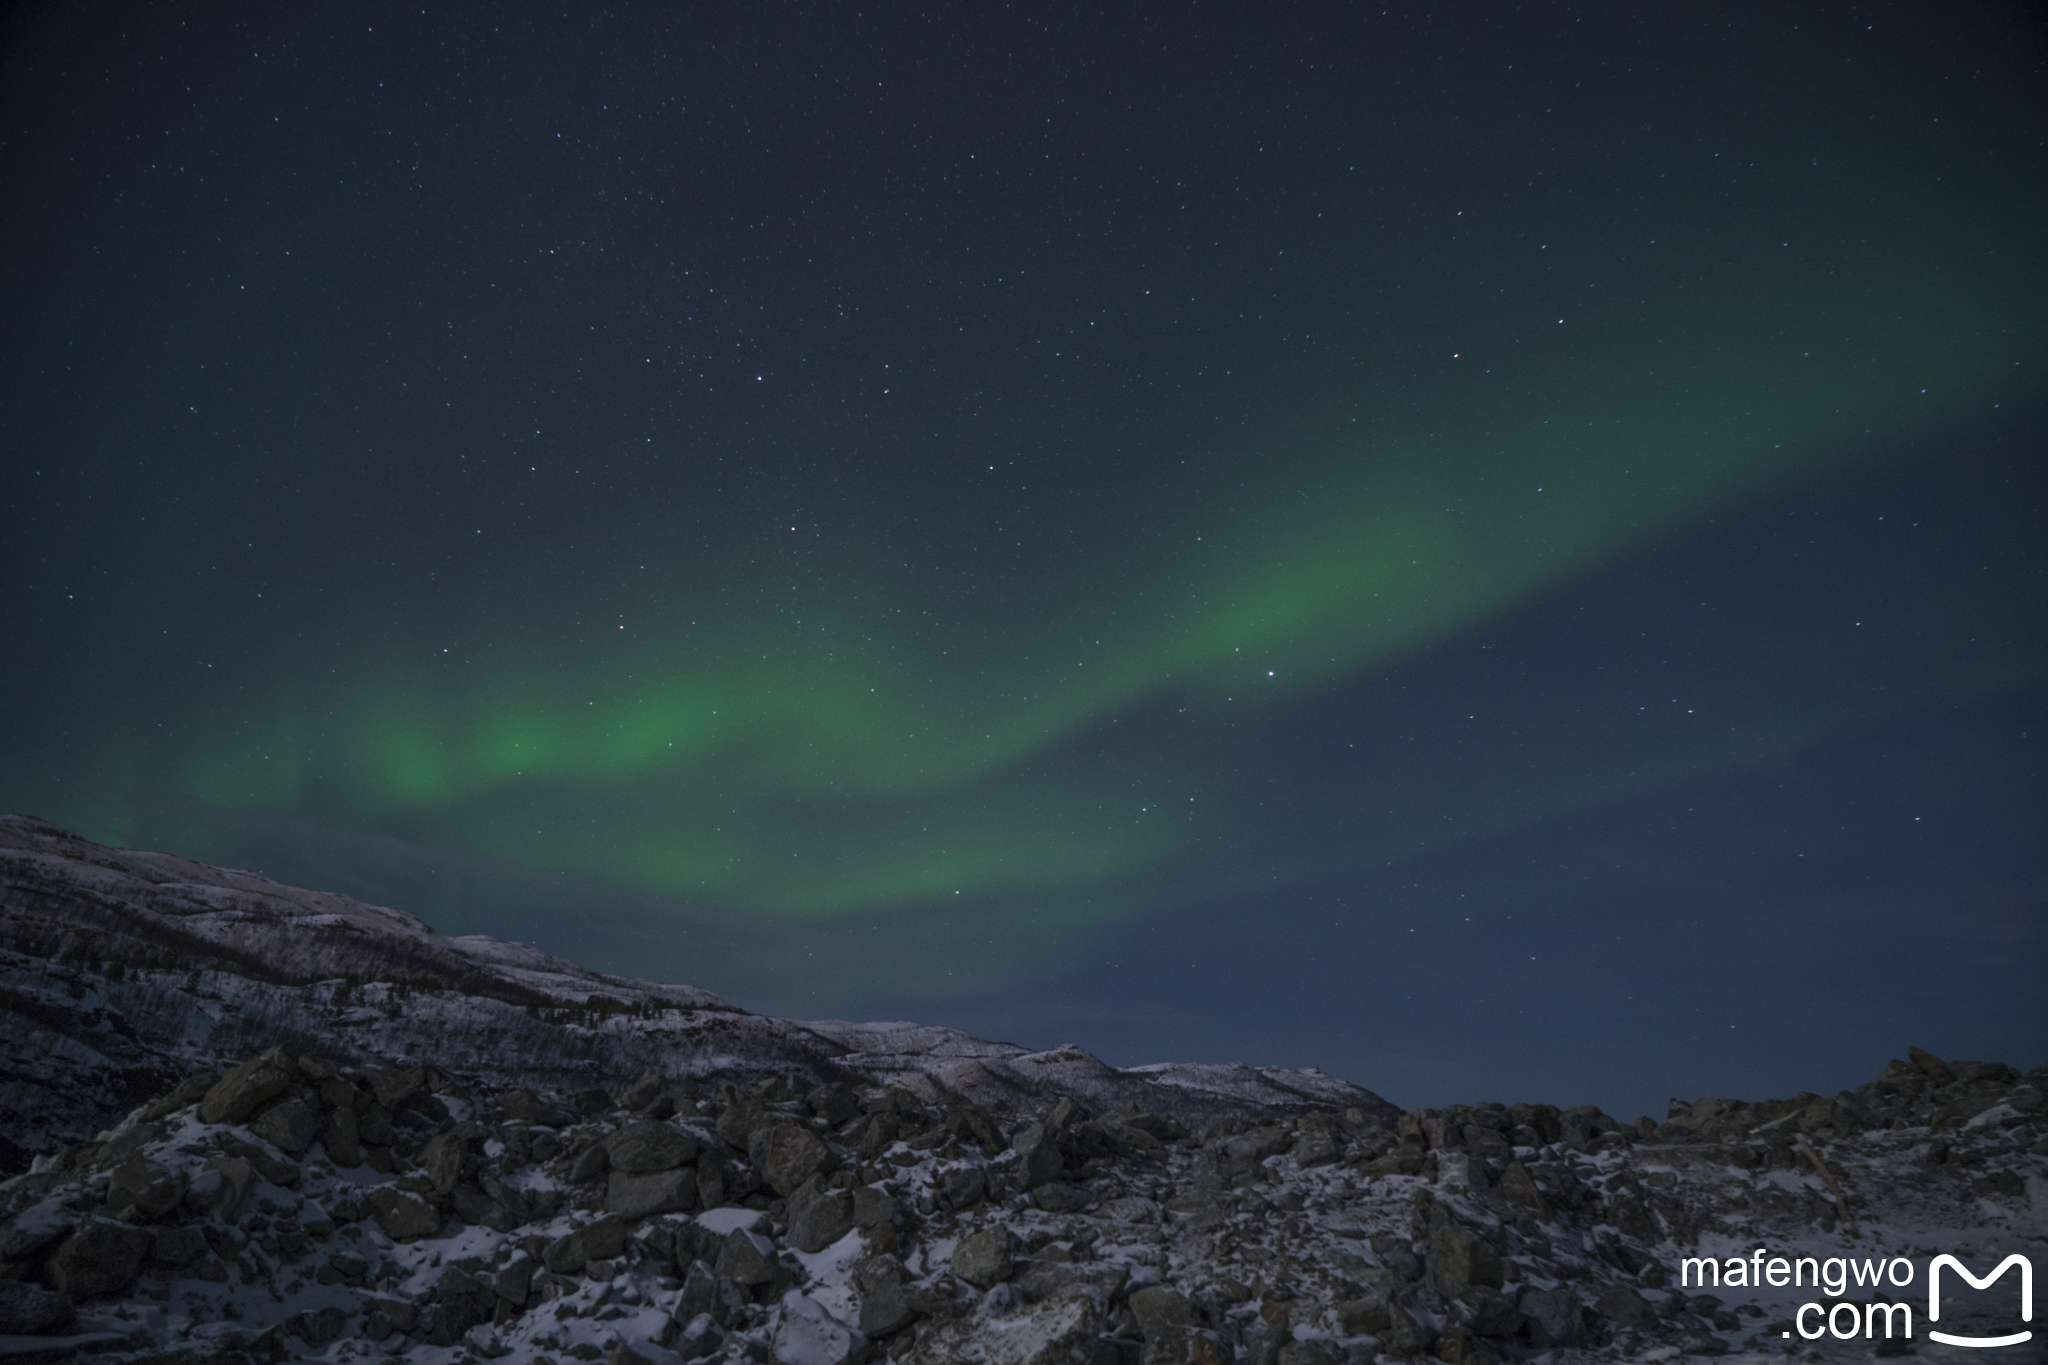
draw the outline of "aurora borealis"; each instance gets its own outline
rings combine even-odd
[[[1593,7],[1102,17],[1048,11],[501,14],[17,11],[1,100],[7,236],[5,809],[416,910],[444,930],[524,938],[601,968],[690,981],[779,1014],[916,1017],[1139,1063],[1164,1057],[1319,1065],[1415,1103],[1546,1074],[1604,1100],[1681,1061],[1704,1094],[1836,1066],[1861,1076],[1908,1044],[1999,1057],[2041,1034],[2041,504],[2048,291],[2041,24],[2025,11],[1755,6],[1660,19]],[[1796,1005],[1807,1042],[1742,1032]]]

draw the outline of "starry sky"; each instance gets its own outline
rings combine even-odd
[[[2043,493],[2048,434],[2048,27],[2023,5],[1240,7],[540,7],[14,6],[0,57],[0,356],[1,802],[111,843],[162,848],[416,911],[446,933],[485,932],[795,1017],[919,1018],[1039,1047],[1074,1041],[1121,1065],[1173,1059],[1323,1067],[1408,1105],[1523,1098],[1661,1115],[1667,1098],[1853,1086],[1908,1046],[2032,1065],[2048,1057]]]

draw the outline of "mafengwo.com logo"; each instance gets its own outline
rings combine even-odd
[[[1772,1256],[1760,1247],[1750,1258],[1689,1258],[1681,1261],[1681,1287],[1796,1288],[1811,1285],[1836,1303],[1803,1303],[1794,1315],[1794,1330],[1805,1340],[1875,1338],[1882,1322],[1884,1338],[1914,1337],[1913,1309],[1910,1303],[1879,1301],[1880,1294],[1911,1287],[1917,1274],[1913,1262],[1906,1257],[1861,1259]],[[1989,1290],[2008,1270],[2018,1269],[2021,1322],[2031,1322],[2033,1302],[2032,1265],[2026,1256],[2013,1252],[1981,1278],[1953,1254],[1939,1254],[1929,1263],[1927,1292],[1928,1338],[1946,1345],[1985,1348],[2019,1345],[2032,1339],[2030,1328],[1996,1335],[1967,1335],[1934,1329],[1943,1314],[1943,1270],[1952,1271],[1949,1305],[1956,1310],[1956,1277],[1978,1291]],[[1870,1290],[1872,1302],[1846,1302],[1846,1295],[1858,1288]]]

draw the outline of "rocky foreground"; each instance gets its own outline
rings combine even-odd
[[[1094,1115],[1068,1097],[1018,1110],[776,1077],[714,1093],[653,1073],[618,1092],[483,1091],[432,1066],[359,1065],[278,1047],[216,1076],[191,1077],[92,1142],[45,1158],[0,1188],[0,1327],[7,1349],[80,1350],[100,1359],[167,1361],[320,1359],[855,1362],[1268,1362],[1303,1365],[1430,1357],[1458,1365],[1558,1354],[1648,1358],[1799,1349],[1785,1298],[1676,1285],[1680,1256],[1747,1255],[1753,1244],[1796,1255],[1927,1254],[1930,1241],[1982,1258],[2041,1239],[2048,1196],[2043,1090],[2048,1074],[1918,1054],[1852,1093],[1751,1105],[1709,1098],[1628,1127],[1592,1109],[1488,1105],[1374,1119],[1355,1109],[1189,1129],[1170,1118],[1124,1109]]]
[[[1983,1273],[2012,1251],[2040,1260],[2048,1234],[2048,1072],[1911,1053],[1853,1092],[1755,1103],[1708,1097],[1628,1124],[1590,1108],[1487,1104],[1403,1113],[1367,1091],[1312,1073],[1207,1067],[1112,1069],[1074,1048],[1034,1054],[943,1030],[767,1021],[688,989],[602,978],[486,940],[449,941],[397,914],[154,855],[104,850],[35,822],[1,819],[1,1124],[26,1170],[0,1184],[0,1357],[133,1361],[464,1360],[969,1365],[1305,1364],[1432,1359],[1455,1365],[1707,1356],[2041,1358],[2039,1340],[1987,1353],[1928,1339],[1927,1262],[1950,1251]],[[1702,1265],[1761,1252],[1841,1267],[1835,1290],[1696,1282]],[[1801,1304],[1857,1314],[1892,1298],[1911,1308],[1913,1337],[1802,1335]],[[1991,1336],[2021,1323],[2011,1275],[1997,1294],[1945,1293],[1940,1329]],[[341,956],[360,967],[427,962],[408,983],[318,974]],[[1874,1260],[1904,1259],[1911,1287],[1846,1276]],[[141,1101],[88,1135],[75,1126],[121,1094]]]

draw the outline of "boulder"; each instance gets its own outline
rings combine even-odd
[[[878,1255],[861,1262],[854,1269],[853,1279],[860,1301],[858,1327],[866,1335],[872,1337],[890,1334],[909,1324],[915,1316],[906,1291],[906,1274],[900,1261],[894,1255]]]
[[[18,1280],[0,1282],[0,1336],[44,1334],[69,1325],[76,1315],[68,1295]]]
[[[559,1274],[573,1274],[583,1270],[588,1261],[615,1258],[624,1252],[627,1236],[626,1219],[615,1214],[608,1214],[550,1243],[544,1250],[542,1259],[547,1269]]]
[[[150,1259],[158,1263],[172,1265],[185,1265],[206,1254],[209,1248],[203,1233],[197,1227],[163,1226],[151,1230]]]
[[[430,1182],[437,1196],[444,1199],[450,1197],[461,1180],[469,1144],[461,1130],[451,1130],[434,1136],[421,1146],[417,1159],[423,1173]]]
[[[984,1290],[1008,1278],[1019,1246],[1017,1239],[1007,1226],[997,1225],[963,1237],[956,1246],[951,1259],[951,1270],[956,1277]]]
[[[950,1168],[941,1172],[936,1182],[938,1195],[947,1207],[956,1210],[969,1208],[981,1201],[986,1192],[986,1174],[981,1167],[968,1165]]]
[[[815,1299],[792,1290],[782,1296],[780,1317],[771,1339],[771,1355],[777,1365],[843,1365],[862,1343],[856,1333],[838,1321]]]
[[[345,1168],[353,1168],[361,1164],[363,1157],[357,1118],[352,1109],[338,1107],[328,1115],[320,1134],[321,1140],[328,1157],[335,1165]]]
[[[749,1151],[749,1140],[755,1131],[775,1121],[775,1117],[759,1099],[749,1094],[736,1094],[720,1115],[715,1126],[718,1137],[729,1146],[740,1152]]]
[[[672,1171],[694,1160],[701,1146],[695,1136],[678,1130],[665,1123],[642,1119],[619,1129],[605,1143],[610,1171],[630,1175],[643,1175]]]
[[[1619,1327],[1647,1331],[1657,1328],[1661,1322],[1655,1309],[1631,1286],[1618,1282],[1608,1286],[1595,1303],[1594,1310],[1598,1315],[1611,1321]]]
[[[130,1209],[137,1221],[153,1221],[174,1209],[186,1195],[187,1181],[185,1175],[135,1156],[123,1163],[112,1172],[106,1196],[107,1207],[118,1214]]]
[[[1540,1350],[1558,1346],[1574,1346],[1583,1339],[1584,1310],[1574,1290],[1567,1284],[1550,1290],[1525,1290],[1516,1303],[1531,1343]]]
[[[30,1205],[0,1227],[0,1262],[18,1262],[27,1260],[35,1252],[73,1230],[77,1220],[68,1210],[62,1196],[52,1196]]]
[[[1162,1342],[1177,1329],[1192,1327],[1196,1321],[1193,1306],[1184,1294],[1169,1285],[1157,1284],[1135,1290],[1129,1295],[1128,1303],[1134,1319],[1148,1342]]]
[[[787,1238],[794,1248],[807,1254],[820,1251],[836,1242],[854,1227],[855,1221],[855,1199],[851,1191],[827,1187],[822,1176],[814,1175],[789,1196],[787,1204]]]
[[[497,1098],[502,1116],[508,1120],[553,1128],[567,1127],[574,1122],[574,1116],[558,1106],[547,1102],[526,1090],[512,1090],[500,1093]]]
[[[1011,1146],[1021,1159],[1023,1175],[1022,1187],[1027,1190],[1058,1179],[1063,1169],[1063,1161],[1055,1134],[1042,1123],[1033,1123],[1020,1130],[1013,1138]]]
[[[75,1232],[58,1247],[49,1264],[50,1283],[60,1293],[75,1301],[124,1289],[134,1278],[152,1242],[146,1230],[114,1221],[96,1218],[81,1223]]]
[[[1548,1201],[1527,1168],[1520,1161],[1512,1161],[1503,1170],[1497,1186],[1499,1193],[1511,1203],[1533,1212],[1539,1220],[1547,1220],[1550,1215]]]
[[[897,1212],[897,1202],[894,1196],[881,1188],[871,1185],[859,1185],[853,1191],[853,1217],[856,1226],[865,1228],[893,1222]]]
[[[1355,1336],[1377,1334],[1385,1330],[1391,1323],[1389,1299],[1383,1294],[1370,1292],[1362,1297],[1341,1301],[1336,1306],[1336,1315],[1340,1330],[1347,1336]]]
[[[211,1124],[238,1124],[255,1112],[258,1107],[283,1092],[295,1082],[295,1070],[281,1054],[274,1050],[234,1067],[209,1089],[200,1103],[199,1113],[202,1121]]]
[[[1076,1285],[999,1318],[962,1317],[941,1323],[928,1333],[923,1332],[908,1359],[911,1365],[955,1365],[971,1360],[981,1365],[1083,1365],[1107,1357],[1097,1354],[1103,1322],[1100,1308],[1085,1288]]]
[[[1499,1289],[1503,1283],[1503,1265],[1497,1250],[1490,1241],[1456,1225],[1441,1225],[1430,1234],[1425,1264],[1443,1294],[1453,1296],[1468,1285],[1479,1285]]]
[[[628,1174],[615,1169],[608,1177],[606,1196],[606,1210],[630,1220],[635,1220],[666,1212],[687,1212],[695,1207],[697,1195],[696,1171],[686,1168],[664,1170],[649,1174]]]
[[[379,1227],[385,1235],[398,1242],[409,1242],[438,1232],[441,1224],[440,1214],[432,1205],[415,1195],[389,1186],[372,1189],[365,1199]]]
[[[776,1194],[786,1198],[813,1175],[830,1167],[831,1154],[822,1141],[806,1127],[792,1123],[780,1122],[756,1131],[750,1139],[749,1158]]]
[[[772,1241],[758,1233],[737,1227],[721,1242],[714,1270],[719,1279],[730,1279],[744,1286],[771,1283],[780,1271]]]
[[[579,1185],[587,1184],[605,1175],[609,1169],[609,1153],[603,1145],[594,1145],[580,1152],[570,1163],[568,1177],[571,1183]]]
[[[318,1127],[314,1112],[304,1101],[293,1098],[274,1105],[248,1126],[252,1133],[284,1151],[295,1156],[304,1152],[313,1143]]]
[[[1080,1213],[1092,1203],[1092,1197],[1084,1186],[1064,1181],[1053,1181],[1035,1187],[1030,1194],[1030,1200],[1037,1207],[1049,1213]]]

